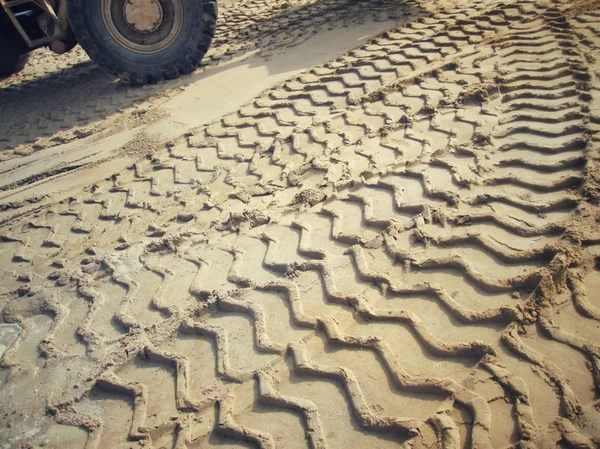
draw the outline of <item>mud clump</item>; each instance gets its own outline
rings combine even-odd
[[[328,195],[322,190],[310,189],[305,189],[294,196],[292,203],[294,205],[303,205],[311,207],[326,200]]]
[[[246,210],[242,212],[232,212],[227,220],[221,223],[217,228],[219,230],[230,230],[236,232],[253,228],[269,223],[271,218],[262,211],[256,210]]]

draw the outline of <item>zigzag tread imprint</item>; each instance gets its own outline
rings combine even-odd
[[[517,23],[489,49],[463,54],[462,64],[443,67],[408,87],[389,85],[320,126],[319,131],[342,140],[333,156],[311,164],[333,178],[335,159],[363,159],[364,165],[328,183],[328,197],[302,189],[277,216],[258,215],[260,195],[243,196],[244,177],[224,181],[236,194],[220,201],[212,192],[202,194],[224,210],[237,201],[239,213],[205,231],[201,214],[150,230],[168,238],[145,245],[127,242],[127,236],[145,227],[144,218],[119,219],[115,203],[88,201],[106,221],[117,222],[110,234],[90,228],[79,231],[96,239],[80,266],[60,258],[50,278],[56,285],[36,292],[38,266],[31,279],[22,273],[21,301],[4,307],[5,319],[22,324],[23,331],[2,358],[14,377],[27,365],[36,346],[45,353],[49,366],[39,371],[42,380],[64,360],[77,360],[81,379],[48,406],[58,422],[85,428],[88,448],[138,444],[180,448],[230,444],[245,447],[476,447],[552,447],[558,442],[571,447],[594,447],[599,383],[598,310],[589,291],[595,288],[594,248],[600,240],[581,230],[592,206],[585,200],[592,146],[588,127],[587,69],[560,11],[549,6]],[[271,127],[250,125],[242,113],[188,137],[194,147],[215,149],[215,160],[250,166],[248,176],[266,176],[244,151],[249,143],[273,132]],[[262,114],[283,123],[286,119],[266,110],[309,99],[314,108],[331,106],[309,93],[294,99],[295,84],[255,103],[245,117]],[[273,165],[291,163],[292,156],[310,160],[311,148],[300,134],[275,142]],[[32,221],[24,229],[43,232],[38,246],[61,253],[56,228]],[[6,245],[15,246],[14,263],[31,263],[31,241],[13,234],[3,236]],[[135,210],[136,196],[116,180],[111,189]],[[511,19],[501,9],[482,20],[489,29]],[[454,89],[447,84],[472,77],[481,81],[475,90]],[[315,74],[353,90],[358,82],[326,73]],[[170,170],[182,185],[183,173],[163,161],[154,164],[157,171]],[[192,158],[196,170],[213,172],[206,159]],[[211,139],[236,139],[229,148],[207,143]],[[117,253],[102,246],[116,238],[124,245]],[[139,178],[158,193],[160,183],[142,174]],[[314,128],[308,135],[317,144],[329,145]],[[38,332],[29,319],[48,315]],[[497,89],[483,88],[493,71]],[[172,149],[171,156],[185,160],[186,152]],[[393,62],[393,44],[382,58]],[[471,26],[468,16],[456,21]],[[311,85],[310,77],[295,82]],[[386,130],[382,137],[371,130]]]

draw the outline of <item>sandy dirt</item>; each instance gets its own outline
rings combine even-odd
[[[245,0],[221,4],[219,30],[202,68],[181,79],[141,88],[127,85],[102,72],[78,49],[61,57],[39,50],[23,73],[0,84],[0,448],[146,448],[377,449],[596,448],[600,441],[600,5],[593,1],[461,1]]]

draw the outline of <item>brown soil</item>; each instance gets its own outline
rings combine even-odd
[[[600,446],[600,295],[600,157],[600,11],[595,1],[432,1],[266,0],[222,4],[219,34],[205,65],[189,77],[144,88],[130,87],[100,72],[80,51],[59,57],[40,51],[21,75],[0,82],[0,159],[0,448],[306,448],[592,448]]]

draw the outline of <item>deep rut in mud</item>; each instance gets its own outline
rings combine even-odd
[[[510,1],[447,6],[430,13],[417,2],[394,6],[416,15],[352,51],[268,89],[238,110],[197,128],[78,195],[33,210],[16,207],[0,226],[1,309],[0,442],[8,447],[156,448],[237,447],[284,448],[516,448],[597,447],[600,442],[600,304],[595,293],[600,286],[598,147],[600,116],[600,14],[593,3]],[[232,28],[221,31],[222,46],[255,32],[267,43],[290,37],[306,23],[327,24],[315,10],[291,9],[272,31],[242,10],[228,12]],[[325,3],[333,17],[348,17],[341,3]]]

